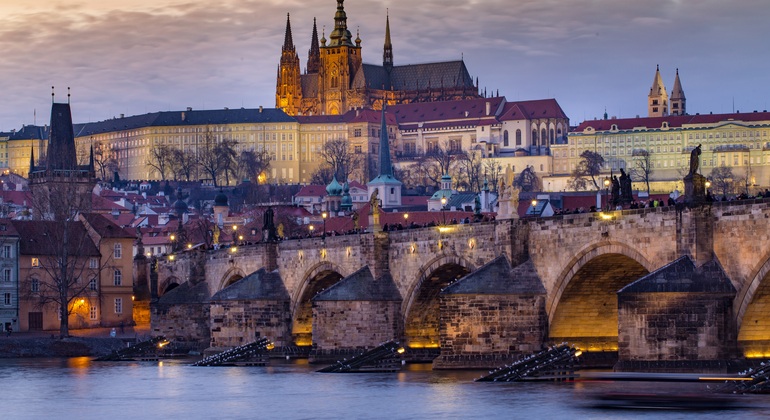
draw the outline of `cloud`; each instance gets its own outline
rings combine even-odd
[[[720,101],[710,88],[722,74],[733,79],[765,80],[759,73],[767,64],[763,30],[767,16],[764,0],[738,0],[733,2],[650,0],[642,2],[607,0],[408,0],[361,0],[345,2],[350,31],[360,30],[366,63],[381,62],[386,8],[389,9],[396,65],[464,58],[473,76],[512,99],[556,97],[573,120],[600,114],[607,103],[620,103],[629,114],[643,113],[647,89],[656,63],[671,73],[675,67],[683,68],[683,80],[690,104]],[[2,87],[7,99],[0,103],[0,131],[31,123],[33,109],[46,116],[51,85],[56,85],[61,100],[68,85],[73,87],[73,112],[77,122],[170,109],[273,106],[276,73],[287,11],[291,13],[293,38],[304,68],[314,17],[318,18],[319,32],[325,25],[327,37],[333,27],[334,1],[226,0],[215,5],[203,0],[86,0],[51,3],[44,1],[16,3],[4,0],[0,36]],[[739,81],[730,88],[746,90],[746,96],[767,97],[766,82],[747,87]],[[711,92],[698,99],[695,88]],[[743,65],[750,56],[752,67]]]

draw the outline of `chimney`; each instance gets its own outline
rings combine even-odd
[[[487,116],[490,115],[491,109],[491,104],[490,102],[486,102],[485,105],[486,114]]]
[[[185,109],[189,112],[192,111],[192,107],[188,107]]]
[[[122,119],[124,118],[124,114],[122,112],[120,115],[121,120]]]
[[[186,116],[185,112],[182,112],[181,115],[181,120],[184,121],[186,120]]]
[[[260,105],[259,108],[259,113],[262,113],[263,109],[263,106]]]

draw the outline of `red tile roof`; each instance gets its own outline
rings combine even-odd
[[[719,123],[742,122],[748,123],[762,121],[770,121],[770,113],[766,112],[753,112],[750,113],[710,114],[704,115],[694,115],[654,117],[627,118],[623,119],[591,120],[582,122],[579,126],[574,129],[574,132],[584,132],[589,126],[597,131],[610,131],[615,124],[618,130],[631,130],[635,128],[643,127],[649,129],[661,129],[665,121],[670,128],[679,128],[685,125],[710,125]]]
[[[558,103],[555,99],[536,100],[511,102],[505,104],[503,111],[499,118],[500,121],[518,120],[540,118],[559,118],[566,119],[568,118]]]
[[[321,197],[326,196],[327,192],[326,191],[326,186],[320,185],[304,185],[300,190],[294,197]]]

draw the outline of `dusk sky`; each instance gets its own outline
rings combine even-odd
[[[350,32],[360,29],[364,62],[381,64],[386,7],[390,14],[395,65],[460,59],[462,55],[471,74],[490,95],[497,91],[511,101],[556,97],[574,125],[605,113],[622,118],[646,115],[646,99],[658,63],[669,94],[678,67],[690,114],[770,109],[769,30],[770,2],[762,0],[348,0],[345,4]],[[2,0],[0,7],[0,80],[3,96],[0,106],[0,132],[31,124],[36,110],[38,125],[48,124],[52,86],[56,86],[56,101],[66,101],[67,86],[71,86],[74,122],[98,121],[118,116],[170,110],[275,106],[275,76],[284,35],[286,13],[290,13],[294,38],[304,71],[314,16],[329,35],[337,1],[263,0]]]

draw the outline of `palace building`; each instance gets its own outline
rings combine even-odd
[[[327,41],[324,33],[319,42],[317,27],[314,19],[312,35],[305,74],[301,74],[301,64],[293,41],[290,20],[288,16],[276,83],[276,107],[291,115],[334,115],[343,114],[351,109],[364,108],[382,109],[383,105],[454,100],[479,97],[478,83],[474,84],[463,60],[397,66],[394,62],[394,55],[390,32],[389,17],[386,17],[382,65],[363,64],[361,40],[357,34],[355,40],[347,26],[347,18],[342,0],[338,0],[334,28]]]

